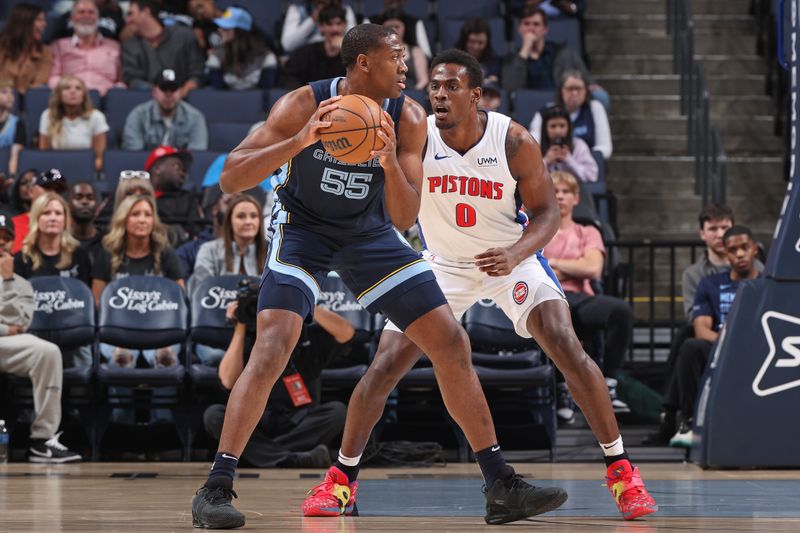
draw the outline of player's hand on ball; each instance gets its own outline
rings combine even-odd
[[[381,128],[376,130],[377,135],[384,143],[384,147],[380,150],[373,150],[370,155],[370,159],[379,158],[380,165],[385,168],[396,161],[396,149],[397,141],[395,131],[395,125],[390,115],[385,111],[383,111],[383,118],[381,122]]]
[[[309,146],[317,142],[320,138],[320,129],[331,126],[331,121],[324,121],[322,117],[327,113],[338,108],[337,102],[343,97],[337,95],[321,102],[316,110],[305,125],[294,137],[305,147]]]
[[[479,270],[486,273],[490,276],[504,276],[510,274],[520,261],[514,256],[508,248],[492,248],[484,252],[475,256],[475,263]]]

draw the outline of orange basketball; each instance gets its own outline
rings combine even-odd
[[[347,95],[337,102],[338,108],[323,115],[322,120],[331,122],[331,126],[320,129],[321,135],[321,141],[326,152],[342,162],[354,164],[367,162],[370,158],[371,150],[381,150],[385,144],[377,134],[381,121],[383,110],[373,99],[360,95]]]

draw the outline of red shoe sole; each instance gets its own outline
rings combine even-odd
[[[637,509],[633,511],[627,515],[623,515],[624,520],[632,520],[654,513],[659,510],[657,505],[654,507],[642,507]]]

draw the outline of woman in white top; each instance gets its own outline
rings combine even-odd
[[[94,109],[85,83],[77,76],[67,75],[59,80],[51,95],[48,108],[41,113],[39,129],[39,149],[79,150],[88,149],[94,150],[95,170],[101,170],[103,165],[103,155],[106,149],[109,126],[103,113]]]

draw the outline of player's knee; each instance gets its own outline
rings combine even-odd
[[[293,347],[285,336],[270,336],[264,335],[262,338],[258,339],[254,345],[249,357],[248,366],[249,371],[255,372],[257,376],[265,376],[270,375],[276,372],[280,373],[285,365],[293,349]]]
[[[551,328],[549,342],[551,354],[549,354],[557,363],[560,370],[565,373],[579,371],[581,367],[588,364],[591,360],[584,350],[580,342],[571,327],[566,325]]]

